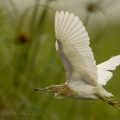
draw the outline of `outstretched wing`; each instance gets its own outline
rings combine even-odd
[[[98,72],[98,82],[103,85],[107,85],[106,84],[108,81],[113,75],[111,71],[108,70],[115,70],[116,68],[116,66],[120,65],[120,55],[116,55],[118,56],[113,57],[106,61],[98,65],[97,64]]]
[[[65,14],[62,10],[59,14],[59,12],[56,12],[55,21],[55,27],[56,43],[56,50],[57,50],[62,61],[65,69],[67,81],[67,83],[77,81],[82,80],[87,83],[94,86],[97,84],[97,69],[96,62],[95,62],[91,48],[89,46],[89,38],[85,28],[83,25],[83,23],[79,20],[78,16],[74,16],[74,14],[73,13],[69,14],[69,12],[65,12]]]

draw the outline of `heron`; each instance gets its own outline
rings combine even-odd
[[[94,58],[92,50],[89,45],[90,44],[89,40],[90,40],[87,32],[82,22],[79,18],[80,17],[76,16],[72,13],[62,11],[58,12],[57,10],[55,17],[55,32],[56,40],[55,44],[56,50],[58,53],[60,57],[63,64],[66,76],[66,81],[64,84],[58,85],[52,85],[45,88],[36,88],[33,90],[38,91],[45,91],[49,92],[54,93],[56,98],[59,99],[73,98],[87,100],[96,100],[100,99],[113,106],[118,109],[120,109],[120,103],[117,98],[116,98],[109,92],[104,89],[104,87],[111,77],[113,76],[112,71],[116,69],[117,68],[115,67],[120,65],[120,55],[113,56],[113,57],[106,61],[100,64],[96,65],[96,62]]]

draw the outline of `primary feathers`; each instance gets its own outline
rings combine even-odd
[[[56,43],[56,49],[58,52],[60,56],[64,66],[66,74],[67,80],[67,82],[71,82],[73,76],[71,75],[75,73],[73,72],[80,73],[79,76],[80,77],[88,76],[90,77],[90,81],[87,82],[91,82],[91,84],[96,85],[97,79],[97,69],[96,62],[95,62],[91,48],[89,46],[89,37],[87,32],[85,28],[82,23],[76,15],[75,17],[73,13],[69,14],[69,12],[65,12],[65,14],[62,10],[62,12],[56,12],[55,21],[55,27]]]

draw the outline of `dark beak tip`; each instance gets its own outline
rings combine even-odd
[[[37,91],[39,90],[39,88],[35,88],[32,90]]]

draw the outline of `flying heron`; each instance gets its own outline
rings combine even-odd
[[[72,98],[82,99],[89,100],[93,100],[100,99],[113,106],[119,109],[120,109],[120,102],[110,93],[103,88],[103,84],[104,86],[112,76],[112,74],[111,70],[115,70],[116,66],[120,65],[120,55],[115,56],[104,62],[96,66],[96,62],[93,56],[93,53],[89,45],[89,37],[87,32],[81,21],[78,16],[74,16],[74,13],[64,12],[63,11],[59,12],[57,10],[55,17],[55,31],[56,41],[55,46],[64,66],[65,71],[66,75],[66,80],[67,80],[64,84],[60,85],[52,85],[48,87],[44,88],[39,88],[33,89],[37,91],[40,90],[55,93],[55,97],[59,99]]]

